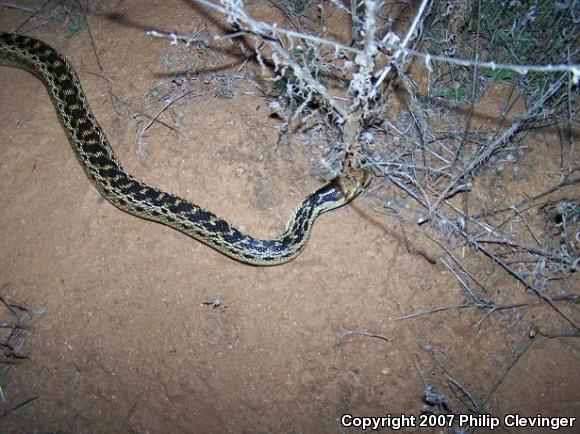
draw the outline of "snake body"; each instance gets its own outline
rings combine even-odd
[[[362,169],[348,169],[341,175],[306,196],[293,212],[282,235],[272,239],[253,238],[225,220],[191,202],[169,193],[147,185],[127,173],[116,156],[90,108],[74,69],[67,59],[44,42],[21,35],[0,33],[0,64],[17,67],[31,72],[45,84],[62,126],[83,169],[102,196],[112,204],[130,214],[167,225],[202,242],[228,256],[244,263],[261,266],[282,264],[291,260],[301,253],[306,245],[314,222],[320,214],[347,204],[355,198],[368,184],[369,173]]]

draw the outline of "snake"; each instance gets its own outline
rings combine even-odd
[[[370,181],[370,173],[368,169],[345,164],[341,173],[305,197],[293,211],[282,234],[274,238],[259,238],[251,236],[226,220],[195,204],[170,193],[148,185],[128,173],[121,164],[90,108],[76,72],[70,62],[56,50],[44,42],[27,36],[0,32],[0,65],[19,68],[30,72],[43,82],[56,110],[57,116],[78,160],[87,176],[102,196],[114,206],[132,215],[169,226],[242,263],[259,266],[279,265],[294,259],[304,250],[310,236],[313,225],[319,215],[347,204],[365,190]]]

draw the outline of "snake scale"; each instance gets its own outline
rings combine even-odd
[[[202,242],[220,252],[243,263],[262,266],[282,264],[293,259],[305,249],[314,221],[321,214],[349,203],[367,186],[370,178],[367,170],[348,168],[342,174],[305,197],[292,214],[283,233],[274,239],[264,239],[252,237],[223,219],[189,201],[147,185],[127,173],[116,156],[88,104],[77,75],[68,60],[44,42],[22,35],[0,33],[0,64],[26,70],[34,74],[45,84],[62,126],[83,169],[102,196],[112,204],[130,214],[167,225]]]

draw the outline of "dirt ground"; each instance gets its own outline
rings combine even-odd
[[[532,344],[496,387],[530,321],[554,314],[544,307],[495,315],[476,328],[484,313],[472,309],[452,310],[402,321],[395,320],[410,313],[463,303],[465,295],[455,279],[445,268],[407,250],[398,222],[375,212],[364,197],[347,208],[320,217],[306,251],[290,264],[262,269],[240,264],[169,228],[124,214],[101,198],[75,159],[42,83],[30,74],[12,68],[0,68],[0,285],[3,297],[43,312],[29,327],[24,349],[29,358],[2,376],[3,412],[31,398],[37,398],[0,418],[1,433],[61,432],[66,433],[320,433],[358,432],[339,425],[341,415],[420,414],[425,380],[435,385],[451,376],[480,400],[493,390],[487,406],[495,414],[580,416],[580,380],[578,339],[551,339]],[[237,81],[234,98],[224,97],[219,81],[211,83],[186,105],[177,134],[157,123],[151,124],[140,150],[138,129],[148,122],[130,115],[139,111],[154,115],[147,102],[163,92],[168,71],[183,66],[174,60],[186,49],[147,36],[144,31],[152,27],[190,31],[214,25],[187,1],[102,1],[88,18],[89,27],[66,39],[61,30],[42,25],[28,34],[48,42],[68,57],[76,69],[97,118],[127,170],[146,182],[189,199],[259,236],[277,235],[300,198],[322,183],[314,174],[313,157],[294,143],[278,143],[277,120],[268,116],[267,104],[255,89]],[[213,51],[188,55],[211,61],[210,75],[241,68],[240,56]],[[29,16],[20,10],[0,9],[0,29],[7,32]],[[530,176],[524,183],[519,177],[510,188],[524,187],[529,194],[539,187]],[[268,17],[268,7],[256,2],[253,11]],[[497,430],[493,432],[547,432],[530,429]],[[498,291],[514,282],[497,278]],[[406,432],[442,432],[441,428],[401,431]],[[579,425],[558,432],[580,432]],[[539,150],[550,156],[549,144]],[[206,304],[219,299],[220,308]],[[176,122],[177,111],[166,118]]]

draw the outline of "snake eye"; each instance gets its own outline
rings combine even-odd
[[[43,42],[27,37],[0,32],[0,65],[17,66],[32,72],[43,81],[49,92],[61,123],[86,173],[105,199],[122,210],[138,217],[168,225],[241,262],[260,266],[281,264],[289,261],[302,252],[307,242],[313,223],[320,214],[347,204],[357,196],[369,185],[371,172],[366,169],[353,169],[346,163],[344,173],[305,197],[295,210],[288,222],[284,233],[277,238],[267,239],[255,238],[243,232],[224,220],[192,203],[138,181],[122,167],[88,105],[77,76],[71,64],[62,56]],[[211,303],[216,307],[221,303],[217,300]]]
[[[370,184],[371,174],[369,170],[365,169],[348,169],[336,180],[344,196],[346,204],[355,198]]]

